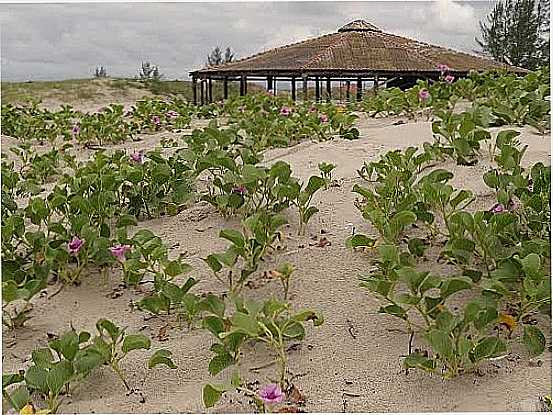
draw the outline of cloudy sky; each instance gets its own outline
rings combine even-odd
[[[456,49],[470,52],[478,48],[473,38],[478,35],[478,22],[490,12],[494,5],[493,1],[466,2],[447,0],[428,1],[302,2],[293,2],[157,3],[126,3],[0,4],[1,75],[3,80],[48,80],[90,77],[96,65],[105,65],[110,76],[134,77],[142,60],[157,63],[167,79],[187,79],[187,72],[204,65],[206,54],[216,45],[232,47],[238,57],[244,57],[262,50],[332,32],[349,21],[362,18],[389,32]]]

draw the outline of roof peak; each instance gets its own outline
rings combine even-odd
[[[374,25],[364,20],[360,19],[359,20],[355,20],[343,26],[339,29],[338,28],[338,32],[357,31],[370,31],[381,32],[383,31]]]

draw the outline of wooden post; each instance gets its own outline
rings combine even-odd
[[[271,76],[267,76],[267,88],[268,92],[269,90],[273,90],[273,77]]]
[[[244,78],[242,75],[240,78],[240,96],[244,96],[245,92],[244,91],[245,87],[244,89]]]
[[[204,84],[205,80],[202,79],[200,82],[200,104],[203,105],[204,105]]]
[[[294,76],[292,76],[291,81],[291,96],[293,101],[297,100],[296,99],[296,80]]]
[[[356,95],[357,101],[361,101],[362,97],[362,90],[363,86],[362,83],[362,79],[363,78],[359,77],[357,79],[357,93]]]
[[[193,105],[197,105],[197,81],[196,77],[192,77],[192,89],[193,101]]]
[[[330,77],[328,77],[326,82],[327,98],[326,96],[327,102],[330,102],[331,98],[331,81]]]
[[[248,77],[244,76],[244,95],[248,94],[247,93],[247,78]]]
[[[228,97],[228,77],[225,76],[223,80],[223,99],[225,99],[225,101]]]
[[[350,101],[350,88],[351,84],[350,80],[347,80],[346,83],[346,100],[349,101]]]
[[[208,102],[211,103],[213,102],[213,97],[212,93],[213,91],[212,84],[212,80],[210,77],[208,80]]]
[[[320,88],[319,77],[315,77],[315,101],[318,102],[320,101]]]
[[[276,76],[273,80],[273,92],[276,97],[278,91],[276,90],[278,89],[277,86],[277,79]]]
[[[374,87],[375,95],[378,91],[379,87],[379,76],[377,75],[375,75],[374,80]]]
[[[307,75],[303,75],[303,100],[306,101],[308,100],[308,77]]]

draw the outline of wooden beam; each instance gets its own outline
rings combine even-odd
[[[192,77],[192,89],[193,101],[193,105],[197,105],[197,81],[196,77]]]
[[[349,101],[350,99],[350,90],[351,82],[352,81],[348,80],[346,82],[346,100]]]
[[[225,99],[225,101],[228,97],[228,79],[229,78],[225,77],[223,79],[223,99]]]
[[[362,92],[363,94],[362,87],[363,89],[362,79],[363,78],[359,77],[357,79],[357,90],[356,97],[357,101],[361,101],[362,97]]]
[[[330,102],[331,98],[331,81],[330,77],[328,77],[326,83],[326,92],[327,98],[326,96],[327,102]]]
[[[297,100],[296,99],[296,81],[295,77],[292,77],[291,82],[291,96],[293,101]]]
[[[319,78],[317,77],[315,77],[315,101],[318,102],[320,101],[320,87]]]

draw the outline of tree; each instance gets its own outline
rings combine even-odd
[[[500,0],[495,6],[484,22],[480,21],[480,28],[482,39],[475,39],[484,52],[501,62],[530,69],[534,69],[549,62],[549,0]]]
[[[159,67],[156,65],[154,65],[149,62],[142,62],[141,67],[139,70],[139,76],[141,80],[146,80],[144,81],[151,80],[160,80],[163,76],[159,71]]]
[[[106,78],[107,76],[107,71],[104,66],[99,66],[95,68],[94,77],[97,78]]]
[[[220,65],[224,63],[228,63],[233,61],[234,57],[234,54],[229,46],[226,48],[224,56],[223,55],[221,48],[218,46],[216,46],[207,57],[207,63],[206,61],[207,66],[211,66]]]

